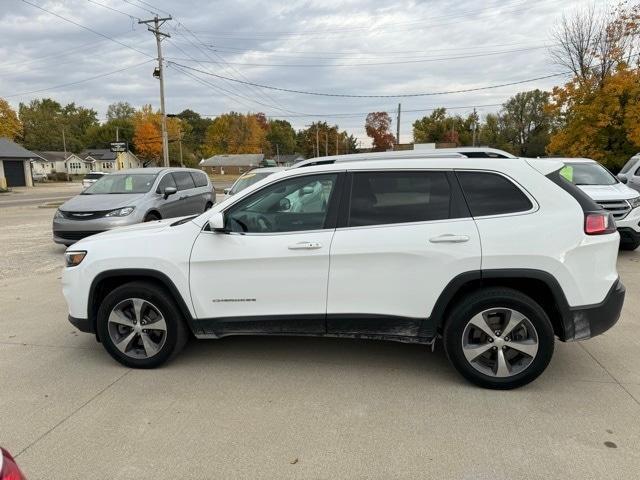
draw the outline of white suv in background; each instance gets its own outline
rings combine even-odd
[[[549,160],[450,157],[418,158],[415,152],[370,154],[371,160],[348,162],[348,156],[324,165],[295,168],[271,175],[194,218],[153,222],[123,228],[86,238],[67,250],[62,283],[71,322],[82,331],[94,333],[114,359],[129,367],[150,368],[161,365],[183,347],[188,336],[217,339],[229,335],[309,335],[382,339],[431,345],[441,337],[448,357],[461,375],[483,387],[506,389],[526,384],[543,372],[553,355],[555,336],[562,341],[581,340],[603,333],[618,320],[625,293],[615,269],[619,239],[612,216],[559,174],[563,163]]]
[[[562,175],[576,185],[597,203],[613,215],[621,238],[620,249],[635,250],[640,244],[640,193],[621,182],[608,170],[594,160],[582,158],[559,158],[565,165],[561,172]]]

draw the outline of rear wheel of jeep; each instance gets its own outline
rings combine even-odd
[[[188,338],[188,332],[184,319],[168,291],[154,284],[143,282],[132,282],[117,288],[107,295],[100,305],[97,316],[97,324],[98,334],[105,348],[112,357],[127,367],[138,368],[156,368],[178,353],[184,346]]]
[[[482,387],[496,389],[511,389],[527,384],[539,376],[549,364],[554,348],[554,332],[548,316],[542,307],[529,297],[518,291],[506,288],[487,288],[478,291],[463,299],[453,310],[445,326],[444,335],[445,350],[449,359],[456,369],[468,380]]]

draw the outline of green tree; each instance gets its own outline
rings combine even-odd
[[[437,108],[429,115],[417,120],[413,124],[414,143],[451,143],[464,146],[472,145],[474,124],[477,126],[478,119],[477,114],[471,113],[466,118],[459,115],[449,116],[445,108]]]
[[[548,109],[550,93],[537,89],[531,91],[521,92],[510,98],[503,106],[501,116],[503,127],[503,136],[516,155],[528,157],[543,156],[550,137],[551,118]]]
[[[203,157],[202,145],[203,145],[207,128],[212,124],[213,120],[203,117],[198,113],[190,109],[186,109],[176,115],[183,123],[189,126],[183,128],[183,149],[188,149],[190,153],[189,154],[194,160],[198,160]]]
[[[268,123],[266,138],[271,145],[272,150],[271,155],[274,155],[277,151],[281,154],[291,154],[296,153],[296,132],[288,121],[284,120],[269,120]]]
[[[132,120],[136,111],[134,107],[127,102],[117,102],[109,105],[107,109],[107,118],[109,121],[114,120]]]
[[[296,153],[300,153],[307,158],[330,155],[349,153],[355,153],[357,141],[355,137],[351,136],[345,131],[340,131],[338,125],[331,126],[326,122],[318,122],[313,123],[306,128],[297,132],[296,137]],[[319,146],[319,155],[315,146]],[[337,141],[337,151],[336,148],[336,139]]]

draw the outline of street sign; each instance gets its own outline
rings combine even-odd
[[[126,152],[127,150],[127,142],[111,142],[110,145],[110,151],[113,152]]]

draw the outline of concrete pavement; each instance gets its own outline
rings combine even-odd
[[[548,370],[534,383],[515,391],[501,392],[483,390],[466,383],[448,364],[439,344],[433,355],[426,347],[382,342],[333,339],[237,337],[214,341],[192,342],[170,365],[154,371],[129,370],[115,363],[91,336],[77,332],[68,322],[59,283],[62,251],[48,242],[50,210],[20,207],[0,211],[0,243],[4,249],[0,261],[0,293],[0,444],[12,451],[29,479],[291,478],[524,479],[534,478],[593,479],[636,478],[640,465],[640,301],[635,293],[640,289],[639,252],[621,253],[618,267],[628,290],[622,321],[604,335],[582,343],[559,344]],[[31,226],[22,232],[20,221]]]
[[[78,182],[73,183],[36,183],[34,187],[14,187],[11,192],[0,194],[0,208],[35,205],[41,204],[45,202],[64,201],[78,194],[82,191],[82,185]]]

